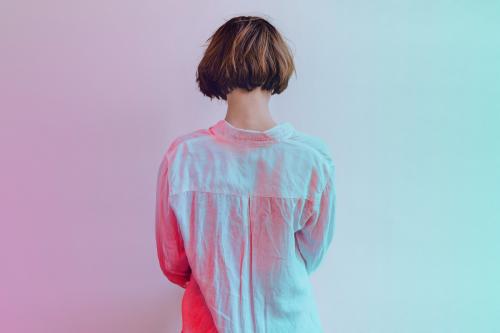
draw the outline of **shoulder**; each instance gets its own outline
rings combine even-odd
[[[205,129],[198,129],[193,131],[192,131],[178,135],[169,141],[163,151],[161,159],[161,167],[168,165],[173,156],[177,154],[187,147],[191,146],[196,142],[204,138],[208,135],[208,131]]]
[[[316,194],[318,195],[323,192],[327,185],[333,183],[335,176],[335,161],[330,148],[323,138],[296,130],[294,135],[290,139],[296,144],[301,146],[304,151],[308,151],[314,162],[313,163],[318,173],[320,181],[319,181]]]
[[[198,130],[191,131],[177,136],[172,139],[168,144],[164,155],[171,155],[181,148],[192,145],[201,140],[205,139],[209,133],[206,129],[196,129]]]
[[[306,151],[315,156],[324,164],[333,167],[335,164],[333,155],[330,148],[323,138],[318,136],[309,134],[301,131],[295,130],[294,135],[290,137],[290,140],[301,147]]]

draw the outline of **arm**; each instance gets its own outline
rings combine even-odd
[[[155,228],[157,254],[160,266],[163,273],[171,282],[185,289],[187,284],[190,279],[191,271],[185,251],[182,236],[180,232],[176,217],[169,203],[168,163],[167,157],[165,156],[159,168],[157,180]]]
[[[335,226],[335,211],[336,203],[335,176],[335,167],[331,163],[327,175],[326,184],[319,197],[319,201],[313,203],[313,212],[306,221],[303,227],[296,232],[296,243],[300,253],[303,257],[308,274],[310,274],[318,268],[331,243],[333,237]]]

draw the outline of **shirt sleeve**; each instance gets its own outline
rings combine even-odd
[[[162,272],[171,282],[185,289],[191,275],[191,269],[186,254],[183,241],[176,216],[169,203],[168,161],[166,155],[161,162],[157,177],[156,205],[155,222],[155,228],[157,255]]]
[[[324,257],[332,241],[335,227],[335,213],[336,201],[335,178],[335,168],[333,164],[329,167],[326,183],[319,197],[319,201],[313,203],[313,208],[312,213],[305,223],[303,227],[296,232],[296,244],[304,260],[307,272],[310,274],[318,268]]]

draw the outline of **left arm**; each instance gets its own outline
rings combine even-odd
[[[155,222],[155,229],[157,254],[161,270],[166,277],[173,283],[185,289],[191,275],[191,269],[186,254],[182,237],[176,216],[169,203],[168,161],[165,155],[159,169],[157,179],[156,201]]]

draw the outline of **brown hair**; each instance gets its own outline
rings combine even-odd
[[[207,97],[226,100],[227,94],[233,89],[238,87],[250,91],[259,86],[264,90],[271,91],[271,94],[279,94],[287,88],[289,79],[295,70],[292,53],[285,41],[276,28],[262,17],[254,16],[240,16],[232,18],[218,28],[208,40],[209,44],[198,66],[196,78],[200,91]]]

